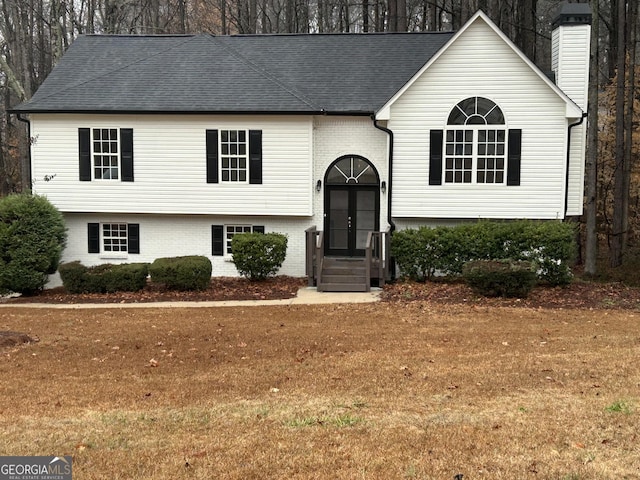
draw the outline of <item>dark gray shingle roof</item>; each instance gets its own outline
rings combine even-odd
[[[384,105],[451,37],[452,33],[391,33],[385,34],[337,34],[222,36],[200,35],[166,36],[126,36],[92,35],[78,37],[32,99],[16,107],[15,112],[214,112],[347,113],[372,113]]]

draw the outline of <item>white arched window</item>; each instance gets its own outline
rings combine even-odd
[[[444,184],[504,184],[506,180],[507,152],[507,133],[504,116],[500,108],[491,100],[481,97],[470,97],[458,103],[451,111],[447,123],[444,142]]]

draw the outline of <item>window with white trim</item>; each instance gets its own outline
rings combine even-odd
[[[244,233],[250,233],[253,231],[253,227],[250,225],[225,225],[225,250],[228,255],[232,255],[232,240],[234,235]]]
[[[128,227],[126,223],[102,223],[102,233],[103,251],[108,253],[115,252],[128,252]]]
[[[221,178],[223,182],[247,182],[248,162],[248,136],[246,130],[220,130],[220,166]]]
[[[458,103],[452,110],[449,116],[445,133],[444,152],[444,182],[452,184],[460,183],[465,184],[504,184],[506,177],[507,154],[506,129],[504,116],[500,108],[491,100],[481,97],[470,97]]]
[[[102,179],[117,180],[119,177],[119,167],[120,159],[118,135],[118,129],[112,128],[92,128],[92,154],[94,175],[94,179]]]

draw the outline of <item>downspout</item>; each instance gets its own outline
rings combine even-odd
[[[389,139],[388,162],[387,187],[387,220],[390,226],[390,236],[396,230],[396,226],[393,220],[392,211],[393,171],[393,162],[394,136],[393,131],[378,124],[378,121],[373,114],[371,117],[373,121],[374,127],[386,133]],[[389,259],[389,269],[392,281],[395,281],[395,271],[396,273],[395,259],[392,255]]]
[[[392,233],[396,230],[396,226],[393,220],[392,213],[392,193],[393,181],[392,183],[393,175],[393,159],[394,137],[393,131],[378,124],[378,121],[373,114],[371,117],[374,123],[374,127],[384,132],[388,135],[389,139],[388,164],[387,194],[387,220],[390,226],[390,233]]]
[[[23,122],[27,124],[28,148],[28,154],[27,152],[28,159],[27,170],[25,179],[25,172],[22,173],[22,180],[26,180],[26,182],[23,181],[22,189],[28,188],[30,193],[32,189],[32,171],[31,132],[31,123],[29,119],[22,117],[21,113],[16,114],[18,120]]]
[[[579,121],[569,125],[568,127],[567,142],[566,167],[565,192],[564,212],[563,219],[566,218],[568,209],[569,183],[570,152],[571,150],[571,132],[573,128],[582,124],[587,116],[587,114],[585,111]]]

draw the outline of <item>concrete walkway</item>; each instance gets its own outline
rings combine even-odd
[[[295,297],[290,299],[270,300],[215,301],[179,302],[174,301],[168,302],[127,303],[81,304],[26,303],[0,303],[0,307],[66,309],[94,309],[117,308],[186,308],[252,306],[285,305],[337,304],[342,303],[372,303],[380,300],[381,289],[372,287],[371,292],[318,292],[315,287],[305,287],[300,289]]]

